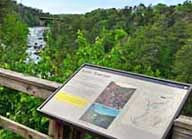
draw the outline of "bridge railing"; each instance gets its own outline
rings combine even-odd
[[[6,87],[26,93],[29,95],[32,95],[40,98],[45,99],[53,93],[57,88],[61,86],[61,84],[54,82],[30,76],[12,71],[3,69],[0,68],[0,85]],[[47,134],[41,133],[35,130],[13,121],[2,116],[0,116],[0,127],[7,129],[17,134],[18,134],[27,139],[73,139],[82,138],[84,137],[84,133],[79,130],[72,128],[74,127],[65,126],[65,129],[58,121],[50,119],[49,122],[49,130]],[[173,133],[172,138],[175,139],[192,139],[192,117],[181,116],[174,122]],[[65,131],[70,132],[69,136],[65,137]]]

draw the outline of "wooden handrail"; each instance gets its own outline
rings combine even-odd
[[[13,89],[41,98],[45,99],[55,91],[59,86],[60,88],[61,84],[54,82],[29,76],[27,75],[12,71],[3,69],[0,68],[0,85]],[[45,139],[49,138],[58,139],[63,139],[62,131],[60,130],[63,130],[61,126],[54,120],[50,120],[49,129],[49,136],[36,131],[20,124],[10,120],[4,117],[0,116],[0,127],[2,127],[10,130],[28,139],[28,138],[33,139]],[[175,121],[173,131],[173,139],[192,139],[192,117],[181,116],[176,120]],[[57,131],[55,130],[59,128],[61,128]],[[18,128],[20,130],[15,130]]]
[[[51,137],[48,137],[50,136],[44,134],[32,129],[18,123],[8,119],[4,117],[0,116],[0,126],[13,132],[18,134],[23,137],[27,139],[51,139]]]
[[[49,96],[50,96],[52,92],[56,90],[57,88],[61,86],[61,84],[54,82],[38,78],[30,76],[16,72],[8,70],[7,70],[0,68],[0,85],[13,89],[26,93],[30,95],[32,95],[41,98],[45,99]]]
[[[16,90],[20,91],[27,94],[32,95],[39,98],[45,99],[53,93],[57,88],[61,86],[61,84],[54,82],[38,78],[30,76],[16,72],[0,68],[0,85]],[[9,120],[9,122],[6,121],[8,121],[5,117],[1,117],[0,127],[2,127],[6,129],[8,129],[22,136],[24,135],[26,135],[21,132],[19,132],[16,130],[14,130],[15,125],[19,125],[13,121]],[[51,130],[58,124],[54,120],[50,119],[51,122],[49,124],[49,131],[48,135],[50,135],[50,137],[57,138],[55,130]],[[34,132],[33,137],[32,139],[39,139],[38,136],[39,136],[39,132]],[[30,130],[30,128],[25,128],[26,132],[28,129],[31,134]],[[5,126],[7,124],[10,126]],[[26,127],[21,125],[20,125],[22,127]],[[13,129],[9,128],[12,127],[13,127]],[[37,133],[37,135],[34,134]],[[28,138],[28,136],[25,137]]]

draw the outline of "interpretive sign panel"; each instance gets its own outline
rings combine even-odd
[[[46,101],[38,110],[47,115],[53,117],[62,121],[106,137],[121,139],[139,139],[143,138],[150,139],[161,139],[166,137],[172,125],[174,119],[177,117],[181,110],[191,91],[191,86],[187,84],[173,82],[131,73],[86,64],[81,67],[69,80],[50,97]]]

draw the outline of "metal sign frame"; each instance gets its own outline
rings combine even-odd
[[[136,74],[136,73],[119,70],[115,69],[98,66],[90,64],[83,64],[79,69],[75,71],[75,72],[69,79],[64,82],[62,86],[57,89],[56,90],[55,92],[46,99],[40,107],[38,107],[37,111],[46,116],[51,118],[59,120],[66,124],[71,125],[78,128],[82,128],[82,129],[94,134],[98,134],[99,136],[103,136],[109,138],[115,138],[104,134],[88,128],[81,127],[81,125],[76,123],[69,122],[69,121],[63,118],[58,117],[54,115],[52,115],[48,113],[42,112],[41,109],[57,94],[61,88],[62,88],[78,73],[82,68],[87,67],[93,69],[98,69],[99,71],[103,71],[119,75],[122,75],[126,77],[130,77],[133,78],[150,82],[166,85],[168,86],[180,88],[188,90],[186,95],[182,103],[177,110],[176,114],[169,125],[168,129],[166,131],[163,136],[163,138],[166,138],[173,125],[174,119],[178,117],[181,112],[182,109],[187,101],[187,100],[192,92],[192,85],[190,84],[184,83],[168,80],[157,78],[140,74]]]

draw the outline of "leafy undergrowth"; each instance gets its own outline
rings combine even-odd
[[[47,133],[48,129],[48,119],[39,114],[36,109],[38,108],[43,101],[43,100],[36,98],[32,96],[26,95],[23,93],[18,92],[10,89],[4,88],[0,90],[0,115],[4,116],[12,120],[22,124],[39,131],[45,133]]]
[[[14,133],[7,130],[2,130],[4,129],[1,130],[0,128],[0,139],[25,139],[20,136]]]

